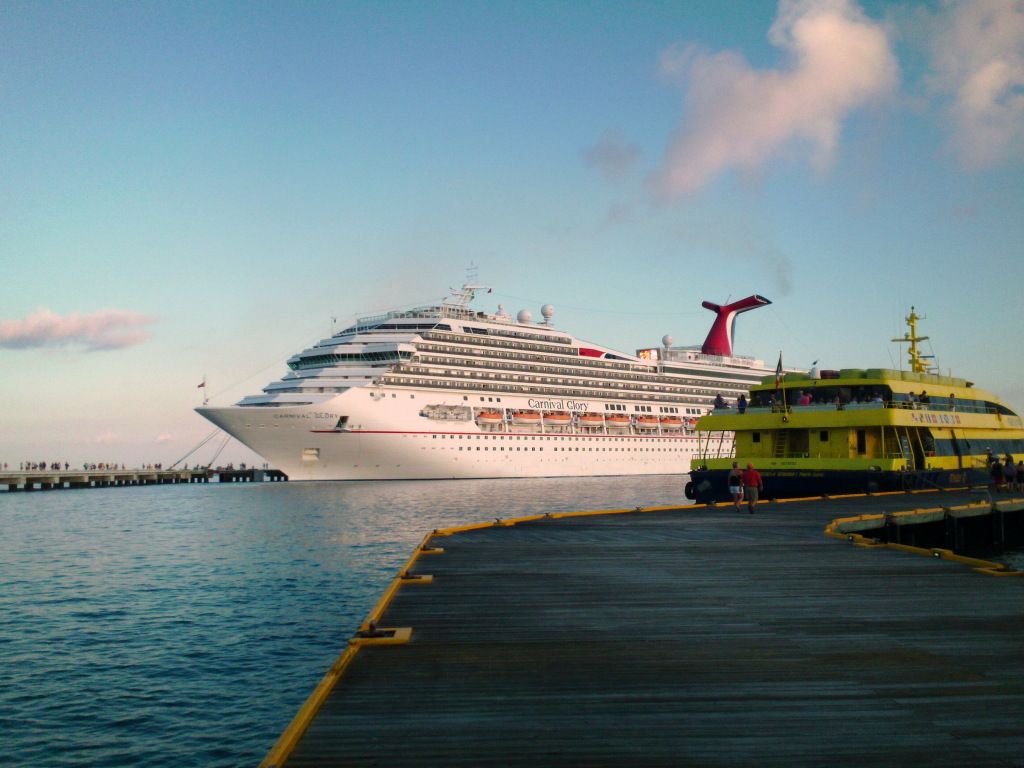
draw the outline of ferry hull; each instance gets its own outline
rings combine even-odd
[[[893,492],[942,488],[955,488],[986,485],[989,481],[984,471],[975,469],[940,469],[896,472],[871,470],[759,470],[765,486],[760,498],[771,499],[798,498],[814,496]],[[700,503],[731,501],[732,497],[727,488],[728,469],[693,470],[685,489],[686,497]]]

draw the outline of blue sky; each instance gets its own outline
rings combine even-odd
[[[736,351],[794,365],[889,367],[901,364],[891,343],[912,303],[923,315],[939,365],[1024,406],[1020,377],[1024,224],[1024,9],[1015,2],[893,3],[789,2],[455,3],[5,3],[0,31],[0,461],[53,459],[171,463],[210,432],[193,409],[205,374],[214,403],[231,403],[284,373],[284,359],[355,315],[435,300],[463,279],[470,261],[494,291],[479,308],[556,306],[555,323],[581,337],[631,351],[671,334],[679,344],[702,342],[712,317],[699,303],[762,293],[775,304],[739,319]],[[224,457],[249,457],[233,446]]]

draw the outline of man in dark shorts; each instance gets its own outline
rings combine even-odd
[[[754,514],[754,510],[758,500],[759,492],[763,491],[763,483],[761,475],[754,467],[752,463],[748,463],[746,469],[742,474],[742,483],[744,488],[744,492],[748,505],[748,510],[750,514]]]

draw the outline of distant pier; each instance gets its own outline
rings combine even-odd
[[[262,763],[263,767],[369,765],[406,766],[800,766],[1023,766],[1024,757],[1024,577],[1001,563],[964,557],[945,548],[920,546],[927,537],[956,541],[959,527],[1020,519],[1024,499],[1006,496],[994,501],[967,491],[905,493],[760,503],[754,515],[724,505],[545,515],[434,532],[427,535]]]
[[[203,468],[199,469],[124,469],[80,470],[76,469],[23,471],[0,471],[0,488],[6,488],[7,492],[66,489],[120,487],[190,483],[227,482],[286,482],[288,478],[281,470],[248,468],[244,469]]]

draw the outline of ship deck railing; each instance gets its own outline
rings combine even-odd
[[[809,405],[792,405],[748,406],[744,412],[749,414],[826,412],[837,410],[867,410],[886,409],[915,410],[939,412],[953,412],[967,414],[995,415],[999,413],[995,408],[964,405],[956,405],[924,403],[908,401],[888,401],[884,402],[853,402],[843,403],[838,406],[834,403],[813,403]],[[730,415],[739,411],[734,407],[716,407],[712,413],[719,415]]]

